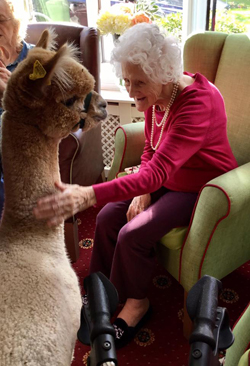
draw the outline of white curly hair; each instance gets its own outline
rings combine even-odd
[[[110,61],[118,78],[122,78],[122,63],[130,63],[140,65],[145,74],[154,82],[164,84],[171,82],[176,83],[180,78],[183,72],[181,51],[177,39],[171,36],[169,36],[155,24],[139,23],[128,29],[119,37],[112,52]]]

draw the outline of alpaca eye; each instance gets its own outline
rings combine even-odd
[[[74,97],[67,99],[69,100],[63,101],[62,102],[65,106],[69,108],[70,107],[74,104],[77,99],[77,98],[76,96],[72,96]]]

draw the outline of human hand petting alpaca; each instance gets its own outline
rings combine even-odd
[[[78,212],[86,209],[96,204],[96,199],[94,191],[91,186],[87,187],[83,187],[78,185],[65,184],[61,182],[56,182],[55,186],[59,191],[56,193],[45,197],[38,200],[37,205],[33,210],[34,216],[38,219],[46,220],[49,227],[50,226],[55,226],[63,222],[67,219],[71,217]]]

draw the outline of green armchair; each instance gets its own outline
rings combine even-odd
[[[248,348],[250,340],[250,329],[249,325],[250,323],[250,303],[249,303],[234,326],[233,329],[233,333],[235,337],[235,340],[232,346],[226,351],[225,366],[236,366],[234,365],[243,366],[250,366],[250,349]]]
[[[217,32],[206,32],[193,35],[187,40],[184,49],[184,70],[191,72],[200,72],[216,85],[224,97],[228,120],[228,137],[239,167],[209,182],[201,189],[189,227],[175,228],[164,236],[157,245],[157,251],[159,259],[167,270],[184,287],[184,336],[189,337],[191,325],[185,309],[185,302],[187,293],[196,282],[205,274],[221,279],[249,260],[250,256],[250,227],[249,223],[250,213],[250,145],[249,141],[250,131],[250,100],[249,96],[250,84],[250,41],[247,35],[229,35]],[[120,174],[124,174],[124,168],[139,164],[144,142],[144,122],[124,125],[117,129],[115,139],[115,153],[108,180],[115,178]]]

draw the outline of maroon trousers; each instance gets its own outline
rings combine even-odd
[[[152,203],[149,208],[139,214],[129,222],[127,222],[126,214],[131,200],[114,203],[109,203],[99,212],[96,222],[96,227],[93,250],[90,266],[90,273],[100,271],[107,276],[117,289],[120,301],[125,302],[127,298],[142,299],[147,296],[147,292],[154,268],[155,264],[155,245],[157,241],[173,228],[188,225],[191,217],[193,208],[197,198],[198,193],[174,192],[163,188],[152,194]]]

